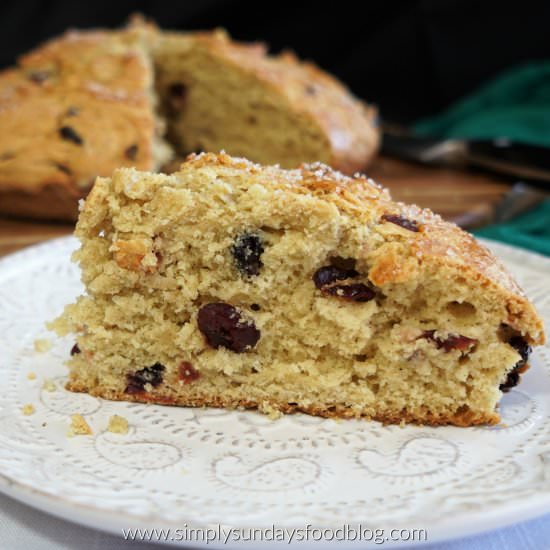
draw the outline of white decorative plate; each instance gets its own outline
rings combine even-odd
[[[0,490],[27,503],[64,518],[118,534],[126,527],[196,527],[218,525],[239,527],[334,527],[359,523],[368,528],[423,528],[428,530],[428,541],[467,535],[550,512],[550,348],[539,349],[532,355],[532,367],[519,387],[505,396],[501,404],[503,424],[493,428],[443,428],[383,426],[376,422],[326,420],[299,414],[272,421],[257,413],[206,409],[200,410],[104,401],[63,390],[66,369],[63,365],[73,341],[56,339],[44,329],[44,322],[55,317],[81,290],[77,268],[68,259],[77,242],[65,237],[23,251],[0,260]],[[550,316],[550,259],[496,243],[487,243],[516,276],[548,323]],[[82,413],[93,429],[94,436],[65,437],[71,413]],[[106,431],[108,419],[115,412],[130,420],[130,433],[119,436]],[[35,352],[33,344],[36,338],[51,338],[54,347],[46,353]],[[20,410],[27,402],[35,405],[36,413],[25,417]],[[53,393],[42,388],[45,379],[54,379],[57,389]],[[28,372],[36,372],[36,380],[27,379]],[[223,547],[220,542],[208,544],[210,548]]]

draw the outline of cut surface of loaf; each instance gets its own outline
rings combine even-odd
[[[224,150],[230,154],[245,157],[257,162],[293,168],[304,162],[321,161],[347,173],[362,170],[377,150],[379,138],[375,109],[354,98],[341,83],[311,63],[299,61],[291,52],[271,57],[262,43],[246,44],[232,41],[223,30],[205,33],[164,33],[157,35],[153,50],[158,94],[163,98],[163,112],[168,122],[169,135],[181,153]]]
[[[69,389],[111,399],[194,406],[253,407],[272,413],[299,411],[330,417],[364,417],[389,422],[469,425],[498,422],[496,406],[503,392],[517,383],[532,345],[544,342],[543,326],[532,305],[493,255],[468,234],[430,212],[391,201],[388,192],[364,177],[349,178],[318,163],[293,170],[262,166],[226,155],[194,154],[172,176],[144,173],[131,169],[116,170],[112,177],[98,179],[82,210],[76,232],[83,246],[75,254],[87,291],[51,325],[60,334],[74,333],[77,341],[70,362]]]
[[[222,32],[186,33],[165,33],[153,26],[139,21],[124,30],[69,32],[21,58],[17,66],[0,74],[0,213],[50,219],[76,220],[78,200],[87,194],[96,176],[108,176],[116,167],[131,166],[144,170],[156,170],[167,164],[176,153],[185,155],[198,149],[211,150],[225,149],[235,154],[246,154],[258,161],[296,166],[305,161],[322,160],[350,173],[364,167],[376,151],[379,137],[374,109],[354,98],[346,88],[311,64],[301,63],[290,55],[269,57],[262,46],[237,44]],[[166,125],[171,144],[164,140]]]

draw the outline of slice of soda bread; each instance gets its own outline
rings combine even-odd
[[[109,178],[98,179],[81,212],[76,234],[83,245],[74,258],[81,266],[86,292],[51,325],[61,334],[75,333],[77,341],[70,360],[69,389],[107,398],[188,406],[255,407],[272,413],[299,411],[330,417],[365,417],[385,422],[469,425],[499,422],[496,407],[503,391],[517,383],[532,345],[544,342],[543,324],[529,301],[494,256],[467,233],[426,210],[393,202],[387,191],[364,177],[349,178],[318,163],[290,171],[224,155],[194,154],[172,175],[149,174],[122,167]]]

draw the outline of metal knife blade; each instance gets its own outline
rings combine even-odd
[[[383,126],[382,154],[425,164],[463,168],[471,166],[485,169],[502,176],[525,181],[544,187],[550,187],[550,148],[514,143],[506,139],[484,140],[439,139],[433,138],[418,137],[404,131],[397,130],[393,127]]]

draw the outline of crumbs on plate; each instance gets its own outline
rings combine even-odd
[[[108,430],[109,432],[119,434],[127,434],[129,429],[129,424],[127,419],[121,416],[117,415],[112,415],[109,419]]]
[[[92,435],[93,433],[92,429],[81,414],[72,414],[71,417],[71,423],[68,430],[67,435],[68,437],[72,437],[76,435]]]
[[[35,413],[35,409],[34,405],[30,404],[25,404],[22,408],[21,410],[24,416],[29,416]]]
[[[42,389],[49,392],[55,392],[56,390],[56,386],[54,382],[50,379],[46,379],[43,384]]]
[[[49,351],[52,347],[52,343],[50,340],[46,339],[38,339],[34,341],[34,347],[35,351],[42,353]]]

